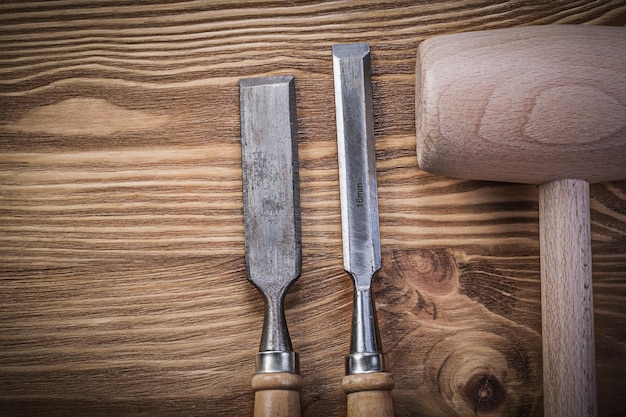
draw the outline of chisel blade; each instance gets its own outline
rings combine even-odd
[[[354,296],[351,351],[346,360],[346,374],[383,372],[384,366],[374,302],[371,289],[372,278],[381,266],[381,257],[376,175],[369,44],[341,44],[332,46],[333,56],[338,152],[344,268],[353,278],[355,290]]]
[[[301,242],[296,115],[294,77],[290,76],[273,76],[240,80],[240,97],[244,222],[245,256],[247,277],[263,294],[265,301],[265,317],[260,349],[261,353],[268,352],[257,364],[257,372],[286,371],[295,373],[297,364],[290,365],[292,369],[284,369],[285,352],[291,352],[292,348],[283,311],[283,299],[290,285],[299,277],[301,269]]]
[[[381,266],[381,258],[374,138],[369,46],[365,44],[333,45],[337,133],[339,160],[340,194],[342,218],[342,234],[344,269],[355,278],[357,285],[369,287],[373,275]]]

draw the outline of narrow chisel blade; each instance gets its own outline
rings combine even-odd
[[[355,290],[354,295],[351,348],[350,354],[346,359],[346,374],[383,372],[384,366],[374,302],[371,289],[372,279],[381,266],[381,257],[373,124],[373,112],[370,67],[370,50],[367,44],[332,45],[333,59],[337,130],[344,268],[353,278]]]
[[[369,46],[365,44],[333,45],[337,133],[339,160],[340,194],[342,218],[342,235],[344,267],[355,279],[358,285],[369,286],[372,276],[381,266],[381,259],[374,138]]]

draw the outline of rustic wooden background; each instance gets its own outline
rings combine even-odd
[[[302,394],[303,416],[345,416],[345,396],[340,387],[349,340],[352,283],[342,269],[339,200],[331,56],[332,43],[367,42],[371,45],[381,226],[384,266],[375,287],[383,340],[397,384],[393,393],[397,416],[542,416],[537,191],[531,186],[456,180],[429,175],[418,168],[415,155],[414,74],[416,48],[424,38],[444,33],[535,24],[626,25],[626,1],[524,1],[260,2],[59,0],[48,2],[2,2],[0,15],[0,416],[217,416],[252,415],[253,395],[250,388],[262,317],[262,299],[244,276],[238,89],[239,78],[272,74],[292,74],[296,76],[302,209],[303,274],[287,297],[287,316],[295,349],[300,353],[305,388]],[[599,410],[602,417],[626,415],[626,185],[625,181],[592,186],[592,219]]]

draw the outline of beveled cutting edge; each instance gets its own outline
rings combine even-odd
[[[373,276],[381,268],[381,257],[377,194],[370,66],[370,50],[368,44],[347,44],[332,46],[333,54],[339,169],[344,268],[354,280],[354,299],[350,355],[346,359],[346,375],[378,372],[384,372],[384,363],[371,285]]]
[[[301,270],[301,241],[295,92],[293,76],[272,76],[240,80],[241,141],[242,153],[245,253],[247,278],[263,293],[265,304],[264,322],[256,368],[257,373],[284,372],[298,374],[299,368],[297,355],[293,350],[284,313],[284,298],[289,287],[299,277]]]

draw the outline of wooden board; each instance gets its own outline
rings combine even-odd
[[[340,390],[344,355],[348,352],[352,283],[342,270],[338,175],[330,46],[334,43],[367,42],[371,45],[383,267],[375,287],[384,346],[397,382],[393,393],[397,416],[542,416],[537,190],[533,186],[458,180],[429,175],[418,168],[415,155],[414,72],[416,49],[422,40],[435,34],[533,24],[626,24],[626,2],[373,2],[270,3],[266,2],[93,2],[63,1],[2,3],[0,9],[0,340],[0,414],[8,416],[56,415],[211,416],[252,415],[253,396],[250,386],[263,315],[261,297],[245,279],[239,129],[238,79],[278,73],[295,75],[297,92],[304,270],[285,301],[294,348],[301,353],[303,416],[345,416],[345,394]],[[601,416],[625,415],[626,321],[626,181],[592,186],[592,225],[599,410]]]

